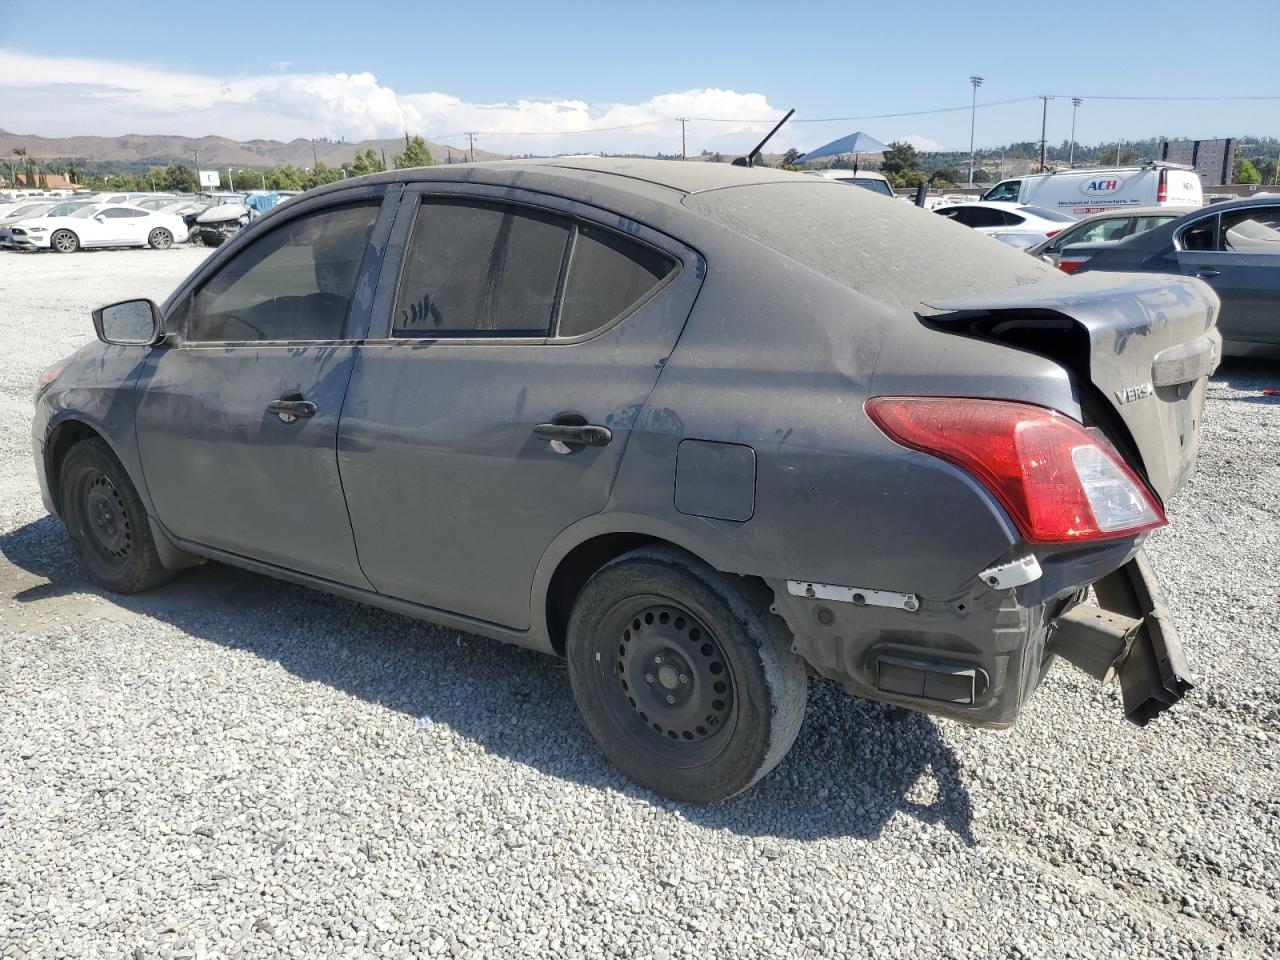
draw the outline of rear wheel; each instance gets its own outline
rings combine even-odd
[[[80,243],[76,234],[69,230],[62,229],[55,232],[52,236],[50,241],[51,247],[54,251],[61,253],[70,253],[75,252],[79,249]]]
[[[157,250],[167,249],[173,245],[173,236],[171,232],[164,228],[156,228],[149,233],[148,242],[149,246]]]
[[[790,637],[782,621],[769,611],[768,590],[760,583],[726,575],[673,548],[642,548],[600,569],[582,590],[568,625],[567,652],[571,684],[585,724],[610,761],[640,785],[674,800],[702,803],[726,799],[748,788],[782,761],[799,731],[807,698],[807,675],[803,662],[790,651]]]
[[[99,439],[89,439],[77,443],[67,454],[61,469],[59,481],[61,513],[70,539],[91,580],[105,588],[118,593],[133,593],[148,589],[169,579],[173,575],[161,563],[152,538],[145,510],[132,483],[111,450]]]

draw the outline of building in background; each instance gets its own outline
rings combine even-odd
[[[1233,149],[1236,141],[1232,138],[1205,140],[1185,140],[1165,141],[1162,145],[1161,160],[1190,166],[1198,173],[1204,186],[1230,185],[1233,181]]]

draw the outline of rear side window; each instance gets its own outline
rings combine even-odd
[[[1100,221],[1092,224],[1072,237],[1068,243],[1086,243],[1118,240],[1124,236],[1129,226],[1129,219],[1119,218]]]
[[[317,211],[291,220],[256,240],[233,257],[196,293],[188,321],[188,341],[289,341],[341,339],[369,237],[378,214],[380,202],[374,201]]]
[[[1221,215],[1221,249],[1229,252],[1276,255],[1280,253],[1280,207],[1274,208],[1255,208]]]
[[[563,216],[526,207],[484,200],[427,198],[420,204],[410,235],[394,307],[393,337],[503,336],[508,337],[575,337],[591,333],[634,306],[673,270],[673,261],[657,251],[613,232]]]
[[[526,208],[475,200],[424,200],[417,212],[405,256],[394,312],[394,334],[398,336],[475,335],[548,335],[570,230],[569,221]]]
[[[578,226],[556,332],[564,338],[587,334],[628,310],[665,278],[674,269],[671,260],[656,251],[606,230],[583,224]]]

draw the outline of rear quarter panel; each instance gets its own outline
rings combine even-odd
[[[708,253],[708,276],[686,329],[638,421],[613,490],[609,521],[620,525],[640,517],[653,533],[672,539],[726,571],[780,579],[800,579],[935,595],[950,593],[1017,542],[1019,536],[989,494],[954,466],[892,444],[866,417],[862,404],[870,396],[903,394],[1008,397],[1042,403],[1079,416],[1068,373],[1041,357],[929,330],[912,313],[873,302],[799,264],[742,238],[726,238],[722,249]],[[686,437],[745,445],[756,451],[755,511],[745,522],[690,516],[676,510],[673,497],[677,446]]]

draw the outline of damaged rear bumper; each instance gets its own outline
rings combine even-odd
[[[852,695],[904,706],[977,726],[999,728],[1012,725],[1056,655],[1103,681],[1120,683],[1126,716],[1141,726],[1184,697],[1191,684],[1181,644],[1142,550],[1118,545],[1108,552],[1045,557],[1044,578],[1006,588],[996,580],[977,578],[953,597],[931,598],[772,580],[776,612],[786,620],[794,638],[794,650],[818,673],[840,683]],[[1081,606],[1091,579],[1100,607]]]
[[[1145,554],[1140,551],[1127,565],[1093,584],[1099,607],[1077,607],[1057,619],[1053,626],[1047,649],[1105,684],[1119,681],[1125,715],[1140,727],[1181,700],[1193,686],[1179,636],[1161,596]]]

